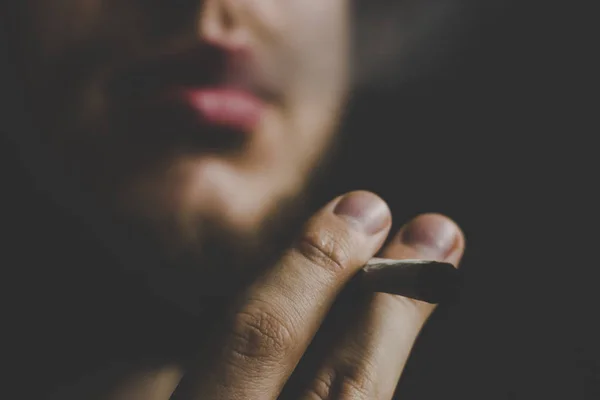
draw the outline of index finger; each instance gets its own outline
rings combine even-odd
[[[390,212],[386,204],[376,196],[367,192],[355,192],[335,200],[318,213],[309,223],[304,233],[293,249],[286,254],[280,263],[266,273],[242,295],[224,330],[222,344],[206,364],[206,369],[191,378],[190,385],[184,389],[187,399],[276,398],[302,356],[336,297],[348,281],[381,246],[387,235],[391,222]]]

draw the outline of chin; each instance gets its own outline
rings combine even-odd
[[[246,221],[242,223],[230,214],[214,214],[207,216],[205,211],[190,215],[184,229],[177,225],[165,226],[138,220],[137,227],[142,226],[145,232],[152,230],[157,234],[151,236],[154,243],[141,246],[140,250],[146,258],[161,259],[160,263],[144,264],[143,271],[148,287],[154,292],[179,307],[195,315],[202,312],[202,305],[208,302],[227,302],[246,285],[279,260],[284,251],[290,247],[297,236],[309,215],[305,196],[292,196],[278,200],[276,209],[269,211],[268,216],[257,220],[250,224]],[[188,228],[194,226],[193,232]]]

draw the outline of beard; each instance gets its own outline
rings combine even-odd
[[[7,131],[19,154],[18,166],[27,187],[22,196],[31,197],[31,192],[48,207],[43,212],[56,215],[62,232],[54,237],[56,253],[69,254],[69,261],[63,264],[65,271],[91,268],[90,277],[99,270],[108,272],[118,280],[142,285],[152,293],[193,314],[198,314],[208,299],[219,301],[227,300],[277,261],[286,249],[291,246],[310,216],[337,194],[334,184],[342,141],[338,136],[330,143],[306,180],[306,185],[295,194],[279,200],[269,216],[252,232],[241,233],[213,221],[199,221],[197,229],[201,234],[199,240],[184,247],[174,254],[168,250],[154,228],[147,222],[122,213],[97,191],[81,186],[85,176],[79,176],[80,171],[89,170],[86,166],[78,168],[80,159],[57,161],[48,150],[44,129],[36,124],[25,111],[33,106],[24,100],[10,115],[15,122]],[[90,137],[86,135],[70,135],[70,137]],[[90,157],[89,162],[93,163],[96,158]]]
[[[296,194],[280,200],[275,208],[256,230],[242,233],[225,227],[217,222],[201,221],[198,225],[199,239],[174,253],[166,250],[163,242],[151,233],[152,229],[140,221],[135,221],[122,216],[118,220],[117,227],[109,230],[113,239],[117,230],[120,238],[116,243],[120,248],[117,253],[121,255],[121,268],[127,273],[137,275],[149,290],[193,315],[201,314],[204,305],[229,302],[233,296],[253,281],[268,268],[274,265],[288,248],[293,245],[307,220],[334,195],[327,184],[332,178],[338,146],[332,145],[308,179],[306,187]]]
[[[116,275],[141,285],[153,295],[163,299],[187,313],[196,316],[202,315],[205,306],[228,303],[232,298],[268,268],[274,265],[282,255],[293,243],[310,217],[336,194],[333,184],[342,140],[333,140],[307,178],[305,187],[293,195],[280,199],[275,207],[256,229],[250,232],[239,232],[218,222],[218,217],[197,221],[198,239],[178,247],[176,252],[163,238],[170,235],[149,222],[124,213],[115,205],[109,205],[104,197],[87,195],[73,189],[72,181],[61,184],[54,183],[49,186],[63,188],[60,198],[69,202],[62,204],[63,208],[78,211],[78,216],[84,223],[95,240],[116,263]],[[101,264],[93,267],[108,268]]]
[[[71,257],[76,253],[71,266],[64,265],[65,271],[90,267],[89,276],[107,273],[125,285],[140,286],[154,297],[160,297],[191,316],[203,315],[205,305],[226,304],[237,293],[275,263],[294,242],[306,222],[315,212],[336,195],[334,185],[342,140],[334,139],[307,177],[305,186],[293,195],[280,199],[267,217],[251,232],[239,232],[218,222],[218,217],[198,222],[196,228],[199,233],[198,240],[177,248],[176,253],[163,239],[169,233],[161,232],[149,222],[124,213],[112,202],[98,192],[90,191],[77,184],[78,180],[65,174],[65,170],[55,162],[35,133],[38,129],[31,127],[17,137],[17,145],[28,155],[20,160],[30,186],[42,200],[50,206],[50,213],[60,215],[59,220],[74,223],[61,222],[61,234],[70,239],[60,241],[60,250]],[[71,237],[86,243],[82,246],[75,244]]]

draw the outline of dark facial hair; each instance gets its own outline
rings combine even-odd
[[[18,177],[28,188],[22,196],[35,196],[47,205],[47,212],[63,216],[74,224],[61,225],[57,230],[72,231],[73,236],[86,237],[92,245],[81,251],[83,259],[78,259],[79,268],[99,268],[114,269],[118,275],[127,275],[164,297],[193,312],[203,296],[197,293],[225,298],[274,263],[293,242],[308,218],[336,194],[331,190],[340,140],[336,140],[324,153],[308,180],[308,185],[298,196],[282,199],[268,219],[250,236],[241,236],[214,223],[207,223],[202,228],[203,240],[193,249],[186,249],[175,256],[167,255],[162,246],[143,222],[133,220],[107,207],[103,200],[85,195],[62,174],[62,167],[57,167],[42,144],[42,135],[28,111],[29,107],[18,82],[19,73],[3,63],[9,69],[3,72],[3,78],[8,78],[5,87],[6,98],[10,99],[10,108],[5,109],[2,130],[3,140],[8,138],[18,153]],[[98,254],[108,254],[112,265],[94,261],[101,259]],[[45,260],[56,268],[63,260]],[[3,54],[15,54],[15,49],[2,49]],[[65,247],[58,251],[71,252],[67,239]],[[202,291],[199,287],[215,289]],[[28,243],[34,249],[36,243]]]
[[[177,253],[166,255],[157,239],[148,234],[149,230],[142,223],[120,218],[116,228],[110,226],[107,231],[119,234],[115,243],[123,257],[122,269],[137,272],[150,289],[193,314],[197,314],[201,309],[200,305],[217,301],[225,301],[277,261],[285,250],[291,246],[309,217],[334,196],[331,183],[334,178],[341,140],[336,140],[325,152],[308,180],[308,186],[297,195],[282,199],[272,213],[252,235],[241,235],[214,223],[204,223],[201,229],[201,240],[193,246]]]

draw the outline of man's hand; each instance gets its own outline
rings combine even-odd
[[[389,210],[383,201],[370,193],[356,192],[331,202],[310,221],[302,238],[277,266],[267,272],[241,296],[223,335],[224,339],[215,354],[199,372],[187,378],[188,385],[181,396],[185,399],[274,399],[278,397],[314,338],[335,301],[352,276],[378,251],[387,236],[391,223]],[[391,399],[412,346],[421,328],[433,309],[432,305],[387,294],[377,294],[363,298],[365,302],[351,316],[351,329],[339,335],[312,371],[314,377],[299,379],[309,383],[299,392],[289,393],[289,397],[300,399]],[[423,258],[448,261],[457,264],[462,254],[463,239],[457,227],[442,216],[427,215],[420,217],[404,228],[380,255],[389,258]]]
[[[183,374],[183,379],[174,398],[182,400],[276,399],[280,397],[303,400],[344,399],[391,399],[414,342],[435,306],[389,294],[367,294],[356,292],[350,300],[351,309],[339,303],[344,310],[336,319],[337,306],[332,307],[353,276],[368,260],[379,252],[388,234],[391,224],[390,212],[386,204],[375,195],[365,192],[353,192],[330,203],[309,221],[302,237],[277,265],[267,271],[238,298],[225,324],[215,336],[218,340],[209,344],[197,369],[185,372],[172,369],[145,379],[135,379],[115,393],[112,399],[167,400]],[[464,239],[456,225],[444,217],[424,214],[405,226],[379,255],[388,259],[423,258],[458,263],[463,251]]]

